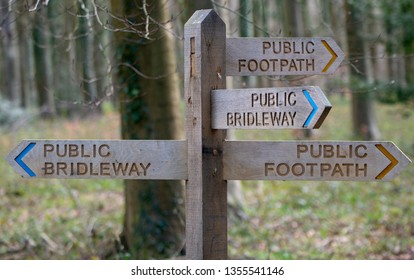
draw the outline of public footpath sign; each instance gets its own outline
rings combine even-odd
[[[326,37],[319,37],[308,38],[304,37],[290,38],[285,38],[227,38],[226,43],[226,76],[233,76],[296,75],[332,74],[338,67],[344,58],[344,54],[332,38]]]
[[[211,98],[212,114],[212,129],[226,129],[230,128],[245,129],[280,129],[287,128],[302,129],[319,128],[325,118],[331,109],[331,105],[319,87],[305,86],[301,87],[265,88],[236,89],[228,90],[213,90]]]
[[[224,178],[228,180],[293,180],[334,181],[387,181],[392,179],[412,161],[391,142],[347,141],[244,141],[227,141],[224,146]]]
[[[111,178],[134,179],[187,179],[186,154],[186,141],[134,140],[24,140],[6,157],[9,163],[22,177],[31,178],[69,178],[73,179],[88,178]]]

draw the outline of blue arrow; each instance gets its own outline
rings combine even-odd
[[[308,101],[311,105],[313,109],[312,111],[306,120],[303,126],[303,127],[307,128],[315,115],[318,109],[317,105],[316,104],[311,97],[308,91],[307,90],[303,90],[303,92]]]
[[[35,145],[35,143],[30,143],[15,159],[16,162],[28,173],[30,177],[35,177],[36,175],[23,161],[23,159],[27,154],[30,150],[32,150]]]

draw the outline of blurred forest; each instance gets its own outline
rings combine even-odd
[[[119,111],[121,138],[126,139],[184,139],[183,111],[180,104],[183,93],[183,26],[196,9],[214,8],[227,25],[227,37],[310,37],[317,36],[333,37],[345,54],[345,59],[335,74],[327,76],[255,77],[227,77],[227,88],[319,85],[327,96],[338,96],[352,100],[348,118],[352,120],[354,138],[368,140],[381,139],[374,103],[400,104],[412,109],[414,101],[414,2],[410,0],[251,0],[111,0],[0,0],[0,126],[9,128],[31,119],[74,119],[100,116],[107,109]],[[184,185],[179,182],[147,182],[125,181],[125,209],[122,242],[137,258],[156,258],[174,255],[183,248],[184,239],[183,208]],[[311,138],[312,131],[303,131],[294,137]],[[146,215],[156,207],[159,214]]]
[[[413,60],[414,44],[414,2],[409,0],[388,1],[384,0],[300,0],[248,1],[244,0],[222,1],[188,1],[182,0],[170,1],[111,1],[97,0],[48,1],[44,0],[2,0],[0,8],[1,24],[1,38],[0,93],[3,102],[10,102],[13,106],[34,112],[43,117],[59,116],[66,117],[100,112],[103,101],[108,101],[118,106],[120,87],[114,86],[113,79],[117,72],[124,67],[134,69],[136,74],[146,78],[146,67],[139,65],[139,61],[129,62],[119,61],[121,49],[114,38],[120,33],[131,33],[135,44],[142,44],[146,40],[158,40],[157,36],[152,36],[156,31],[153,4],[158,2],[160,9],[167,10],[167,22],[157,22],[156,26],[167,29],[175,45],[171,50],[175,52],[178,63],[176,70],[182,75],[182,59],[183,25],[195,9],[212,7],[217,10],[227,24],[227,31],[229,37],[288,36],[329,36],[334,38],[346,54],[347,59],[337,73],[329,77],[310,77],[313,82],[333,89],[326,92],[346,94],[360,92],[384,102],[412,102],[414,82]],[[246,78],[233,86],[264,86],[287,83],[284,77]],[[143,2],[147,5],[148,18],[132,11],[142,11]],[[303,83],[304,79],[295,77],[291,83]],[[121,5],[131,6],[124,12]]]

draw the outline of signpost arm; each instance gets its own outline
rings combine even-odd
[[[226,130],[211,130],[211,111],[210,100],[211,90],[225,88],[225,53],[226,39],[225,24],[213,10],[200,10],[195,12],[185,25],[185,41],[184,54],[185,76],[186,129],[188,144],[188,179],[186,183],[186,253],[188,259],[227,259],[227,183],[223,179],[222,154]]]

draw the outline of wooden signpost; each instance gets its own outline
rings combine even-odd
[[[277,129],[284,128],[294,128],[298,129],[319,128],[331,108],[330,104],[319,87],[304,86],[300,87],[226,90],[226,75],[304,75],[333,73],[343,59],[345,55],[331,38],[226,38],[225,24],[213,10],[201,10],[194,13],[185,25],[184,69],[185,77],[184,82],[186,113],[186,141],[153,140],[23,140],[7,157],[8,162],[24,178],[112,178],[166,180],[186,180],[186,253],[188,259],[227,259],[227,180],[338,180],[377,181],[390,180],[411,162],[392,142],[348,142],[306,141],[275,142],[255,141],[225,141],[227,128]]]
[[[300,75],[331,74],[336,70],[344,58],[344,54],[332,38],[323,37],[307,38],[303,37],[293,38],[281,38],[228,38],[226,41],[226,70],[228,76],[250,76],[273,75]]]
[[[230,128],[247,129],[271,129],[294,128],[298,129],[309,128],[319,128],[325,118],[331,109],[331,105],[319,87],[303,86],[305,87],[269,88],[222,90],[213,90],[211,99],[212,115],[212,129],[226,129]]]
[[[211,120],[210,91],[216,89],[226,88],[225,55],[226,30],[224,23],[213,10],[202,10],[194,13],[185,25],[184,30],[185,39],[184,60],[184,71],[185,77],[184,84],[186,111],[186,129],[188,145],[188,176],[186,194],[186,253],[188,259],[227,259],[227,183],[223,178],[222,154],[224,141],[226,136],[226,130],[211,130]]]

